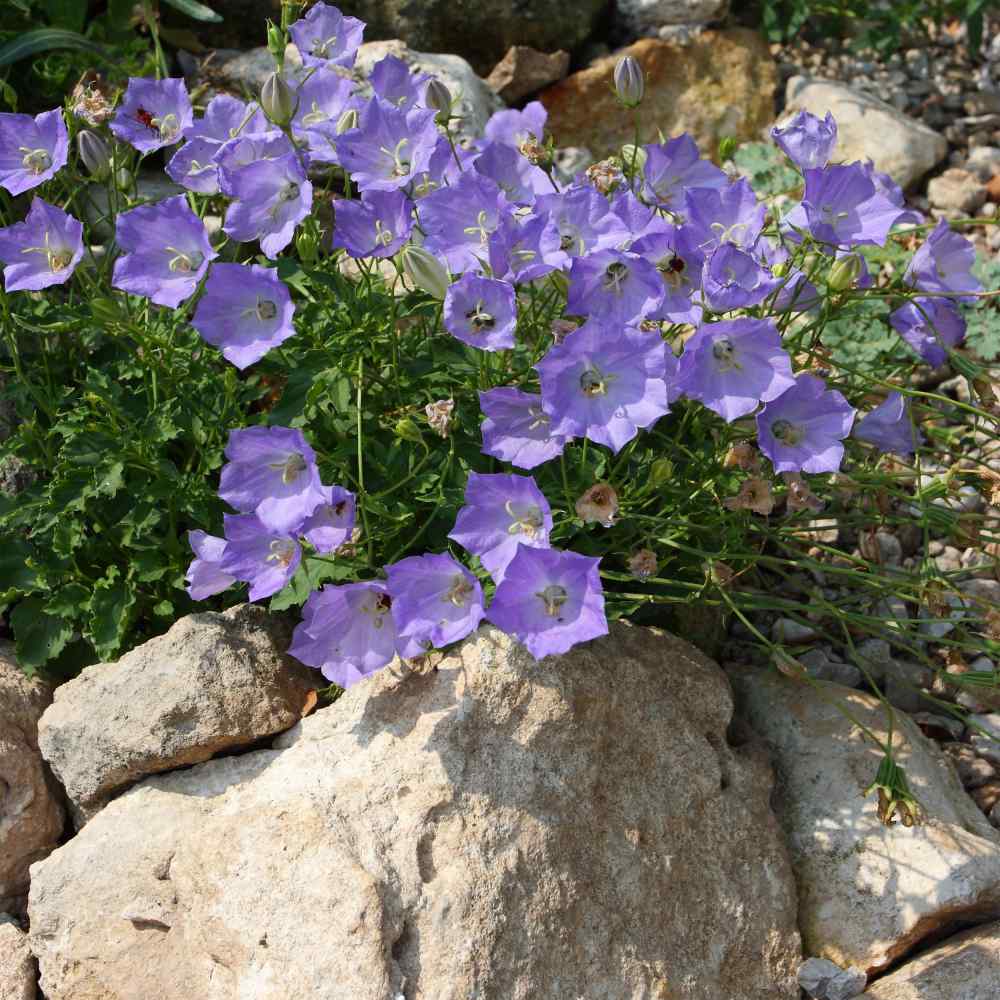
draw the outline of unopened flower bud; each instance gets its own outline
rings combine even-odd
[[[401,251],[401,256],[404,272],[414,285],[423,290],[435,298],[441,300],[445,298],[450,282],[447,270],[435,256],[423,248],[412,244],[406,244]]]
[[[835,262],[830,271],[827,282],[829,288],[834,291],[843,291],[852,287],[860,276],[862,268],[862,260],[859,254],[852,253],[842,257]]]
[[[719,161],[723,162],[731,160],[737,149],[739,144],[737,139],[731,135],[727,135],[722,138],[719,143],[718,148]]]
[[[302,262],[306,264],[314,264],[318,255],[318,242],[314,234],[304,229],[299,231],[296,237],[295,242],[296,249]]]
[[[266,27],[267,47],[270,53],[279,69],[282,67],[284,58],[286,43],[286,38],[284,32],[269,19],[266,20]]]
[[[420,431],[416,423],[408,417],[404,417],[397,422],[394,428],[394,432],[398,438],[420,444],[424,442]]]
[[[109,148],[103,139],[93,132],[87,130],[83,130],[78,133],[77,140],[79,156],[87,171],[96,179],[102,179],[109,171],[111,159]]]
[[[295,108],[295,98],[288,85],[277,72],[272,72],[263,85],[260,94],[260,105],[264,113],[270,121],[279,126],[287,125],[293,116]]]
[[[576,501],[575,508],[577,514],[584,523],[599,523],[605,527],[612,527],[619,507],[616,491],[608,483],[598,483],[591,487]]]
[[[426,405],[425,410],[429,426],[443,438],[447,438],[449,434],[451,425],[451,418],[455,404],[453,399],[439,400]]]
[[[427,108],[437,112],[436,121],[441,124],[446,124],[451,115],[453,99],[451,93],[445,84],[436,78],[432,78],[427,86],[425,94],[425,103]]]
[[[644,580],[656,575],[658,564],[655,554],[649,548],[643,548],[632,554],[628,561],[629,570],[637,579]]]
[[[664,484],[673,478],[675,469],[674,464],[669,458],[661,458],[653,461],[650,471],[649,479],[650,485],[656,487]]]
[[[644,78],[642,70],[637,61],[631,56],[626,56],[618,62],[614,72],[614,83],[616,92],[619,99],[626,107],[633,108],[641,103],[644,93]]]

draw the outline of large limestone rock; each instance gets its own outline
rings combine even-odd
[[[913,827],[883,826],[876,815],[874,797],[861,794],[874,779],[882,755],[837,708],[838,703],[883,741],[887,736],[885,715],[874,697],[835,685],[824,685],[825,699],[812,686],[767,673],[749,670],[731,674],[744,720],[769,744],[776,773],[776,807],[787,836],[799,887],[799,922],[805,953],[829,959],[841,966],[855,965],[871,973],[885,968],[927,937],[959,923],[1000,916],[1000,837],[963,789],[951,764],[906,715],[896,712],[895,760],[904,768],[911,790],[924,808],[924,822]]]
[[[274,749],[213,760],[183,772],[150,778],[109,804],[79,835],[32,871],[31,938],[47,1000],[133,1000],[137,997],[276,1000],[302,996],[322,1000],[488,1000],[575,1000],[579,996],[635,1000],[795,1000],[799,955],[793,879],[769,805],[770,774],[761,754],[726,742],[732,704],[728,684],[717,667],[683,641],[617,625],[610,636],[537,664],[516,642],[486,628],[423,674],[392,665],[278,739]]]
[[[34,959],[30,952],[27,936],[5,915],[0,914],[0,1000],[35,1000],[36,994],[37,971]]]
[[[692,134],[705,156],[715,156],[719,140],[726,136],[754,140],[773,117],[776,70],[767,45],[756,32],[740,28],[706,31],[684,46],[647,38],[596,62],[542,92],[539,97],[550,113],[547,128],[555,136],[557,144],[586,147],[598,157],[608,156],[634,140],[633,115],[622,108],[613,89],[613,70],[622,56],[631,55],[639,62],[645,75],[645,97],[638,110],[644,141],[656,141],[658,129],[668,138],[685,131]]]
[[[25,677],[14,658],[14,646],[0,640],[0,910],[21,910],[27,891],[30,864],[46,856],[55,846],[64,828],[64,814],[58,799],[58,791],[47,774],[38,746],[38,719],[52,699],[51,688],[39,679]]]
[[[957,935],[923,953],[873,984],[859,1000],[995,1000],[1000,994],[1000,923],[992,923]]]
[[[146,775],[205,761],[217,753],[242,747],[291,727],[301,718],[318,675],[284,654],[290,639],[290,627],[284,619],[269,616],[260,606],[242,605],[221,613],[197,613],[181,619],[166,633],[129,652],[118,661],[86,668],[77,678],[61,686],[39,724],[40,751],[66,789],[78,827],[91,818],[112,797]]]
[[[911,186],[947,155],[948,144],[944,136],[872,96],[839,83],[823,79],[795,76],[788,81],[786,88],[786,110],[783,120],[801,109],[821,117],[831,111],[838,124],[838,141],[833,160],[846,162],[871,159],[878,170],[887,173],[904,189]]]

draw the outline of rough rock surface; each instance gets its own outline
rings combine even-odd
[[[782,120],[803,109],[821,117],[831,111],[838,124],[838,143],[833,159],[847,162],[871,159],[878,170],[887,173],[904,188],[911,186],[948,154],[948,144],[944,136],[870,95],[833,81],[794,75],[786,86],[786,108]]]
[[[617,17],[626,31],[638,36],[647,34],[655,35],[660,27],[666,25],[697,24],[720,20],[726,15],[729,5],[728,0],[617,0],[616,7]]]
[[[55,846],[64,828],[64,814],[58,800],[58,793],[46,771],[38,746],[38,719],[52,699],[51,688],[39,679],[26,677],[15,660],[13,645],[0,640],[0,910],[21,910],[27,891],[30,864],[46,856]]]
[[[560,80],[566,76],[570,61],[569,53],[563,50],[552,53],[544,53],[528,46],[512,46],[501,60],[493,69],[485,82],[507,103],[514,103],[532,94],[543,87]]]
[[[759,671],[732,671],[742,718],[769,744],[776,773],[776,808],[785,830],[799,885],[799,922],[805,953],[829,959],[842,967],[856,965],[870,974],[888,966],[928,936],[958,923],[1000,916],[1000,838],[963,790],[952,765],[906,716],[896,712],[895,755],[924,811],[923,823],[912,827],[881,825],[872,798],[861,795],[874,778],[882,755],[836,708],[837,701],[882,739],[887,738],[885,716],[876,698],[853,690],[825,684],[826,700],[811,686]]]
[[[798,982],[811,1000],[850,1000],[864,992],[867,978],[863,971],[854,967],[843,969],[826,959],[818,958],[808,958],[798,970]]]
[[[316,674],[284,654],[291,635],[286,620],[270,616],[259,606],[243,605],[221,613],[197,613],[178,620],[167,633],[141,645],[114,663],[96,664],[56,690],[54,701],[39,721],[40,751],[65,788],[79,826],[91,818],[110,798],[144,776],[204,761],[220,752],[242,747],[291,727],[301,718],[310,691],[316,687]]]
[[[217,759],[182,772],[150,778],[109,804],[80,834],[34,870],[30,906],[32,942],[48,1000],[131,1000],[138,996],[211,1000],[313,998],[320,1000],[459,1000],[573,1000],[580,996],[631,1000],[682,997],[686,1000],[795,1000],[799,954],[793,877],[768,800],[772,778],[761,751],[726,743],[732,696],[722,672],[689,644],[645,630],[615,625],[610,636],[540,662],[495,629],[484,629],[423,674],[393,664],[275,741],[275,749]]]
[[[874,983],[859,1000],[995,1000],[1000,994],[1000,923],[991,923],[959,934],[923,953]]]
[[[0,915],[0,1000],[35,1000],[36,995],[37,969],[29,948],[28,937],[12,922]]]
[[[659,129],[668,137],[690,131],[705,156],[714,156],[719,140],[728,134],[739,139],[755,139],[772,117],[776,70],[767,45],[756,33],[740,27],[704,32],[685,46],[647,38],[598,61],[542,92],[539,97],[549,111],[548,128],[560,145],[583,146],[599,157],[610,155],[634,138],[633,115],[624,112],[615,95],[613,85],[614,67],[623,56],[631,55],[641,64],[645,77],[645,97],[638,110],[643,135],[654,141]]]

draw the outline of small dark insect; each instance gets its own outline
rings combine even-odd
[[[675,273],[680,273],[684,271],[686,266],[684,261],[679,257],[675,256],[671,260],[668,266],[670,270]]]
[[[140,106],[137,110],[135,116],[139,122],[148,128],[154,131],[158,131],[153,122],[153,118],[152,114]]]

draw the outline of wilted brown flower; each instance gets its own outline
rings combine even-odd
[[[606,483],[598,483],[591,487],[576,501],[575,508],[577,514],[584,523],[599,523],[606,527],[611,527],[619,508],[618,497],[613,487]]]
[[[75,85],[71,95],[71,109],[74,115],[92,127],[99,126],[111,118],[113,111],[110,85],[96,71],[88,70]]]
[[[429,426],[443,438],[447,438],[450,431],[451,419],[455,404],[453,399],[435,401],[426,405],[425,410]]]
[[[735,572],[730,566],[723,562],[718,560],[711,560],[708,565],[709,572],[712,582],[721,587],[728,587],[736,576]]]
[[[739,441],[731,445],[724,459],[724,468],[738,468],[743,471],[754,472],[760,468],[760,459],[758,451],[750,441]]]
[[[614,191],[623,180],[623,174],[617,163],[612,159],[606,159],[590,165],[585,171],[587,179],[599,193],[606,195]]]
[[[782,476],[788,488],[788,494],[786,502],[787,509],[790,513],[805,510],[819,511],[825,506],[824,502],[815,496],[808,484],[804,481],[799,473],[783,473]]]
[[[749,477],[743,482],[737,495],[724,501],[726,508],[730,510],[736,510],[747,509],[768,517],[773,510],[774,504],[770,482],[760,477]]]
[[[629,570],[637,579],[646,579],[655,575],[658,568],[658,563],[655,555],[649,548],[643,548],[632,554],[628,561]]]

